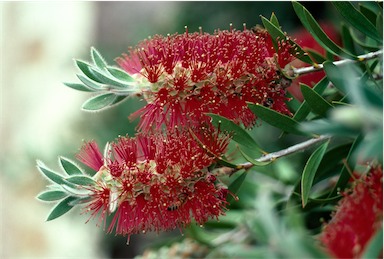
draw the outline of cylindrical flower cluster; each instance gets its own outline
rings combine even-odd
[[[115,212],[112,222],[106,231],[129,236],[138,232],[169,230],[184,227],[190,223],[192,218],[199,224],[203,224],[210,218],[217,218],[224,213],[226,204],[227,188],[220,184],[215,176],[206,169],[215,159],[224,153],[228,144],[228,136],[215,132],[215,138],[205,132],[198,132],[193,136],[199,140],[197,142],[188,132],[174,131],[164,135],[138,135],[134,138],[122,137],[112,144],[108,156],[104,158],[94,141],[85,144],[77,157],[82,162],[97,172],[94,177],[96,185],[88,187],[92,194],[87,208],[92,217],[99,217],[100,223],[105,225],[106,214]],[[205,147],[202,147],[197,143],[201,143]],[[209,149],[209,153],[205,149]]]
[[[350,193],[345,193],[336,210],[331,221],[326,226],[321,234],[320,239],[329,254],[337,258],[361,258],[362,255],[368,243],[382,226],[383,210],[383,174],[382,167],[378,166],[371,169],[367,175],[357,180],[354,187]]]
[[[232,120],[237,123],[243,123],[247,128],[255,125],[256,117],[247,106],[247,102],[264,105],[286,114],[290,113],[285,104],[287,99],[285,90],[291,82],[283,76],[279,69],[285,67],[293,58],[294,48],[287,39],[280,40],[278,54],[274,49],[271,37],[266,30],[260,29],[249,30],[216,31],[213,35],[201,32],[169,35],[165,37],[158,35],[142,42],[128,53],[117,59],[117,63],[137,80],[140,89],[147,103],[145,107],[133,114],[132,118],[140,116],[139,129],[145,133],[151,129],[159,130],[164,124],[168,130],[177,127],[195,127],[208,120],[206,113],[215,113]]]

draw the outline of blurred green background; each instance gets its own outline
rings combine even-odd
[[[142,253],[144,246],[159,238],[155,234],[132,236],[130,246],[125,246],[126,238],[107,235],[92,222],[84,224],[88,215],[81,215],[77,208],[65,216],[51,222],[44,222],[52,205],[38,202],[35,197],[48,183],[39,174],[35,165],[36,158],[41,160],[54,169],[58,169],[57,160],[58,155],[73,158],[84,140],[95,139],[101,146],[121,135],[134,135],[136,122],[130,122],[127,116],[143,104],[134,98],[112,109],[92,114],[81,111],[80,106],[90,95],[65,87],[62,82],[76,82],[76,69],[72,58],[88,60],[90,47],[94,46],[101,52],[110,64],[114,64],[114,58],[126,51],[128,47],[151,35],[184,32],[184,25],[188,26],[190,32],[197,31],[200,25],[204,31],[211,33],[217,28],[228,29],[231,22],[235,28],[242,29],[244,22],[248,28],[261,23],[259,15],[269,17],[274,11],[286,32],[293,32],[300,27],[290,2],[1,2],[1,130],[0,185],[1,189],[0,240],[0,258],[127,258]],[[272,145],[267,144],[280,135],[266,126],[254,129],[264,149],[274,151],[289,144],[276,142]],[[317,19],[333,17],[327,2],[307,2],[305,5]],[[295,160],[284,161],[275,170],[286,170],[295,166]],[[177,230],[176,237],[181,236]]]

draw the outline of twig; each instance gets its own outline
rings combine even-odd
[[[377,57],[383,54],[383,50],[377,50],[379,51],[369,53],[362,55],[358,56],[357,60],[346,59],[333,62],[333,64],[337,66],[350,63],[366,61]],[[293,69],[293,73],[296,77],[297,76],[317,71],[324,69],[322,64],[315,64],[314,66],[299,68],[291,68]]]
[[[318,143],[322,142],[331,138],[331,136],[327,135],[320,135],[319,137],[310,139],[301,143],[294,145],[282,150],[264,155],[259,158],[255,159],[255,161],[260,162],[266,162],[273,161],[277,159],[306,149]],[[231,175],[237,171],[243,169],[247,169],[252,168],[253,164],[249,162],[241,164],[240,164],[235,168],[223,167],[219,169],[221,173]]]

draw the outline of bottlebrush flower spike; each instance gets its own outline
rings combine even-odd
[[[285,67],[293,58],[293,48],[288,41],[280,40],[278,54],[274,50],[272,40],[267,31],[262,29],[247,30],[244,25],[244,30],[217,31],[212,35],[201,32],[189,33],[169,35],[165,37],[157,35],[150,39],[142,41],[139,45],[117,59],[117,63],[140,83],[142,92],[147,104],[144,108],[133,114],[131,118],[142,116],[138,129],[144,132],[152,129],[159,130],[163,124],[168,128],[200,125],[200,122],[207,122],[209,118],[204,113],[215,113],[251,128],[255,123],[256,117],[248,108],[246,102],[262,104],[282,113],[291,114],[284,103],[287,99],[285,95],[290,82],[278,70]]]
[[[182,228],[191,223],[193,217],[197,224],[203,224],[210,218],[217,218],[225,212],[227,188],[217,182],[216,177],[207,171],[207,167],[213,163],[216,157],[220,157],[225,151],[229,141],[229,137],[221,134],[205,135],[201,132],[197,132],[196,136],[212,154],[207,154],[203,148],[199,146],[187,131],[176,130],[165,135],[137,135],[136,138],[121,137],[111,145],[111,153],[94,177],[96,185],[89,187],[92,194],[87,209],[93,218],[99,217],[98,225],[105,225],[107,214],[115,212],[111,223],[106,231],[129,236],[140,232],[169,230],[177,228]],[[86,148],[82,149],[81,153],[89,151],[89,156],[97,158],[99,153],[87,147],[91,144],[86,144]],[[79,156],[82,162],[85,154]]]
[[[372,168],[366,176],[357,180],[352,192],[344,194],[344,198],[340,202],[338,207],[331,221],[325,227],[320,236],[321,241],[330,255],[339,258],[360,258],[369,241],[375,234],[378,229],[383,225],[383,178],[382,165],[375,168]]]

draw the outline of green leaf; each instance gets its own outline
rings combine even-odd
[[[240,152],[245,159],[252,164],[256,166],[265,166],[271,163],[272,161],[272,160],[264,162],[260,162],[250,156],[243,151],[242,149],[238,148]]]
[[[310,107],[313,112],[324,117],[325,117],[329,109],[331,109],[333,106],[327,102],[324,98],[315,91],[306,85],[300,83],[301,92],[302,92],[304,98]]]
[[[93,71],[90,69],[92,69],[92,65],[86,62],[79,60],[75,60],[76,64],[78,67],[83,73],[86,77],[96,82],[101,83],[102,83],[98,77],[94,75]]]
[[[134,80],[129,74],[122,70],[118,68],[112,67],[108,66],[110,67],[107,67],[108,72],[113,76],[118,79],[124,82],[133,82]]]
[[[83,75],[79,75],[78,73],[77,77],[81,80],[80,81],[83,83],[88,87],[95,90],[99,90],[107,88],[103,85],[92,80],[91,80],[85,76]]]
[[[308,201],[309,196],[310,192],[313,182],[315,176],[321,161],[324,155],[328,145],[329,141],[327,141],[327,142],[323,144],[317,149],[314,152],[310,157],[307,162],[304,168],[301,181],[301,186],[302,204],[303,208],[305,207]]]
[[[278,128],[284,131],[285,132],[302,135],[307,135],[307,133],[302,132],[299,128],[299,123],[293,119],[287,116],[282,114],[263,106],[257,104],[253,104],[249,103],[248,106],[251,110],[256,116],[269,124]]]
[[[285,35],[281,30],[270,21],[264,17],[262,15],[261,18],[264,26],[272,37],[273,42],[276,52],[280,51],[279,50],[278,46],[277,41],[282,40],[288,40],[292,46],[295,46],[294,51],[295,51],[294,55],[299,59],[306,63],[310,64],[314,63],[308,55],[300,46]]]
[[[344,165],[339,175],[338,181],[330,193],[328,197],[329,198],[330,198],[337,195],[339,191],[344,189],[348,182],[351,176],[351,172],[355,171],[354,170],[355,164],[353,160],[353,155],[355,151],[358,147],[363,139],[363,135],[359,135],[355,140],[351,148],[345,161],[346,165],[348,165],[348,167]]]
[[[247,171],[245,171],[231,183],[228,187],[229,190],[234,194],[236,194],[240,188],[244,181],[246,177],[247,173]],[[228,195],[227,197],[227,201],[229,202],[233,202],[234,201],[234,197],[233,199],[232,195]]]
[[[328,78],[333,84],[336,88],[340,90],[341,92],[346,93],[348,92],[347,89],[348,86],[344,84],[346,84],[344,76],[345,74],[341,71],[340,67],[339,67],[335,65],[331,62],[329,61],[327,61],[323,63],[323,67],[326,74]]]
[[[377,30],[379,33],[380,38],[382,39],[383,37],[383,17],[382,13],[379,13],[378,17],[377,15],[376,26]]]
[[[304,100],[300,107],[295,114],[294,113],[293,119],[297,121],[302,121],[307,117],[311,110],[307,102]],[[322,94],[327,87],[329,83],[329,81],[326,76],[323,79],[316,84],[313,88],[314,91],[319,94]]]
[[[95,180],[90,177],[83,175],[74,175],[65,179],[67,182],[78,185],[84,186],[89,185],[93,185],[95,184]]]
[[[212,119],[212,123],[215,127],[219,127],[221,131],[227,131],[233,134],[233,138],[232,139],[236,142],[248,148],[262,152],[262,150],[252,137],[242,128],[231,120],[228,119],[224,117],[214,114],[208,113],[207,115],[211,117]]]
[[[73,206],[69,204],[76,199],[78,198],[74,197],[71,197],[71,196],[66,198],[57,204],[51,211],[46,221],[50,221],[59,217],[66,213],[71,209],[73,208]]]
[[[49,180],[54,183],[61,184],[65,183],[63,177],[59,174],[46,167],[42,162],[38,160],[37,163],[38,170]]]
[[[349,2],[343,1],[335,1],[331,3],[336,7],[336,8],[339,13],[345,18],[345,20],[349,23],[355,28],[367,36],[379,42],[383,42],[379,35],[374,24],[373,24],[360,12]]]
[[[60,200],[68,196],[68,193],[64,192],[65,191],[55,190],[47,190],[49,191],[45,191],[39,194],[36,198],[42,201],[53,201]]]
[[[365,249],[361,257],[362,258],[380,258],[383,250],[383,227],[381,226],[376,232],[375,234],[369,241],[365,247]]]
[[[368,7],[363,5],[359,4],[359,10],[363,16],[364,15],[372,24],[376,24],[377,13],[375,11]]]
[[[107,66],[107,64],[104,59],[101,55],[96,49],[97,48],[91,47],[91,56],[94,63],[98,68],[102,70],[106,68]]]
[[[350,30],[345,24],[342,24],[341,30],[342,42],[344,47],[350,52],[354,54],[356,54],[356,51],[353,39],[351,35]]]
[[[311,58],[314,60],[316,60],[314,61],[318,63],[322,63],[327,60],[326,59],[323,55],[316,51],[312,49],[306,49],[306,50]]]
[[[355,43],[364,49],[368,51],[373,52],[379,50],[381,46],[378,44],[374,44],[371,42],[369,43],[361,41],[358,35],[352,30],[350,30],[350,33],[352,38]]]
[[[64,83],[64,85],[65,85],[76,90],[87,92],[90,92],[94,90],[82,84],[76,83]]]
[[[278,28],[280,28],[280,25],[277,17],[274,12],[271,14],[270,22]]]
[[[82,109],[88,111],[97,111],[107,107],[114,103],[116,99],[116,95],[115,95],[112,93],[106,93],[91,98],[89,99],[83,104]]]
[[[306,29],[323,48],[334,55],[340,56],[351,59],[358,59],[356,56],[348,52],[340,47],[329,38],[325,33],[320,26],[306,8],[297,2],[293,2],[293,7],[302,24],[303,24]]]
[[[63,170],[69,175],[82,175],[83,173],[81,169],[72,161],[67,158],[61,157],[59,157],[59,162],[62,167]]]
[[[121,82],[117,79],[114,79],[103,73],[93,68],[90,68],[90,71],[97,77],[100,82],[114,87],[115,88],[126,88],[131,86],[123,82]]]

